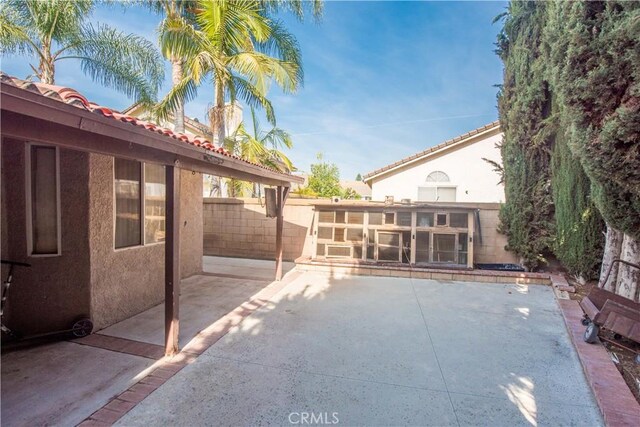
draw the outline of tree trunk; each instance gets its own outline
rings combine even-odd
[[[640,269],[619,262],[618,276],[617,278],[616,293],[627,298],[639,301],[638,293],[640,280]],[[630,235],[624,234],[621,247],[620,259],[640,266],[640,240],[632,238]]]
[[[182,133],[186,132],[185,131],[184,118],[184,99],[179,99],[176,109],[174,112],[174,131]],[[183,67],[183,63],[180,59],[171,58],[172,70],[172,82],[175,87],[183,78],[184,72]]]
[[[55,83],[55,64],[47,46],[43,46],[43,52],[44,57],[41,57],[39,65],[39,78],[42,83],[54,85]]]
[[[210,115],[213,136],[217,136],[217,142],[219,146],[223,146],[225,138],[225,116],[224,111],[225,111],[224,88],[223,82],[216,78],[214,88],[215,104]]]
[[[623,238],[623,233],[609,226],[607,226],[606,238],[600,277],[599,286],[608,291],[616,292],[616,287],[619,267],[620,263],[615,263],[612,268],[608,278],[605,284],[605,279],[613,260],[619,258],[621,250]]]

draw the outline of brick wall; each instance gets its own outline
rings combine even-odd
[[[240,257],[264,259],[273,259],[275,254],[275,234],[276,222],[275,218],[267,218],[265,214],[266,210],[257,199],[241,199],[205,198],[203,211],[204,219],[204,255]],[[301,256],[311,256],[311,229],[313,221],[313,206],[317,200],[289,199],[285,203],[283,242],[285,260],[292,261]],[[460,206],[479,208],[482,234],[482,245],[477,233],[474,240],[474,261],[480,263],[513,263],[517,261],[513,254],[504,250],[507,238],[497,232],[498,216],[500,205],[484,203],[476,204],[464,203]]]

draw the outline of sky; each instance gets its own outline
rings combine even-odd
[[[299,41],[303,55],[304,85],[296,94],[285,94],[274,84],[268,96],[274,107],[278,126],[293,135],[294,147],[288,154],[300,172],[307,172],[321,152],[325,161],[338,165],[343,180],[353,180],[358,173],[364,174],[493,121],[498,117],[496,103],[497,86],[502,80],[502,64],[494,52],[494,43],[501,24],[492,24],[493,18],[505,10],[506,2],[417,2],[326,1],[324,15],[318,24],[309,17],[302,23],[285,14],[279,16]],[[121,110],[132,104],[133,100],[110,89],[98,86],[82,73],[77,61],[62,61],[56,67],[56,84],[74,88],[94,102]],[[156,41],[155,29],[161,18],[144,9],[116,5],[97,7],[91,19]],[[213,100],[213,85],[208,82],[198,90],[198,97],[186,105],[186,114],[205,123],[206,110]],[[14,56],[0,58],[3,72],[22,78],[30,74],[29,62],[34,58]],[[167,63],[164,93],[169,89],[170,68]],[[270,126],[263,117],[260,125],[267,131]],[[245,119],[251,113],[245,107]]]

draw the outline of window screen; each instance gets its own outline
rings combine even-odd
[[[411,226],[411,216],[412,216],[411,212],[398,212],[397,217],[397,225],[400,226]]]
[[[115,247],[120,248],[142,244],[141,237],[141,204],[140,193],[141,171],[141,163],[136,161],[120,159],[115,158],[114,163],[115,191],[115,214],[116,218],[115,231]]]
[[[351,248],[347,246],[327,246],[327,256],[338,257],[350,257],[351,255]]]
[[[59,253],[58,242],[58,217],[57,170],[56,151],[55,147],[35,146],[30,146],[30,174],[31,186],[30,190],[31,204],[31,248],[33,254],[55,254]]]
[[[394,212],[384,213],[385,220],[385,224],[388,225],[394,225],[395,223],[395,214]]]
[[[418,212],[417,215],[417,227],[431,227],[434,225],[433,218],[433,213]]]
[[[348,223],[351,224],[363,224],[364,220],[364,212],[348,212]]]
[[[455,263],[456,261],[455,252],[456,234],[434,234],[433,239],[433,261],[438,262]]]
[[[386,245],[399,246],[400,242],[400,237],[399,233],[378,233],[378,244],[381,245]]]
[[[416,234],[416,262],[426,263],[429,262],[429,238],[430,240],[429,232],[422,231],[418,231]]]
[[[369,215],[369,225],[382,225],[382,220],[383,216],[381,212],[370,212]]]
[[[468,226],[468,214],[466,213],[450,213],[450,220],[449,227],[467,228]]]
[[[153,243],[165,241],[165,219],[166,215],[165,206],[166,193],[165,176],[165,170],[164,166],[151,164],[145,164],[145,243]]]
[[[319,222],[322,223],[333,223],[334,221],[334,212],[332,211],[320,211],[319,214]]]
[[[319,225],[318,230],[318,238],[321,239],[332,239],[333,237],[333,228],[329,227],[320,227]]]
[[[349,241],[357,242],[361,242],[363,238],[363,230],[359,228],[348,228],[347,231],[346,239]]]

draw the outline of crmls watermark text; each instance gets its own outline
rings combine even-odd
[[[296,425],[324,425],[339,424],[338,412],[327,413],[329,412],[291,412],[288,417],[289,423]]]

